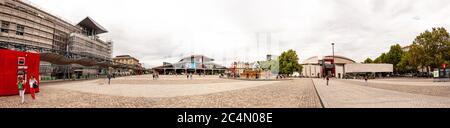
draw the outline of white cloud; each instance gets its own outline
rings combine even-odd
[[[91,17],[110,31],[101,37],[114,40],[114,55],[129,54],[152,66],[160,65],[164,61],[176,61],[182,56],[193,54],[202,54],[213,57],[221,63],[227,65],[236,58],[250,61],[256,59],[262,59],[268,51],[264,48],[257,49],[257,33],[272,32],[272,45],[280,45],[269,50],[272,54],[280,54],[282,50],[295,49],[300,55],[301,59],[305,59],[311,56],[331,54],[331,42],[336,43],[336,54],[350,57],[358,61],[362,61],[367,57],[376,57],[382,52],[386,52],[390,45],[397,43],[404,45],[410,44],[417,34],[433,27],[444,27],[450,30],[450,1],[446,0],[341,0],[188,0],[86,0],[29,0],[41,7],[74,23],[87,16]]]

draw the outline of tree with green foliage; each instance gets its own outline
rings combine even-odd
[[[394,68],[395,73],[396,72],[399,72],[399,69],[398,65],[401,60],[403,56],[404,52],[402,49],[402,47],[398,44],[391,46],[390,50],[386,55],[386,61],[385,63],[393,64]]]
[[[370,64],[368,63],[373,63],[373,60],[371,58],[367,58],[363,63]]]
[[[426,62],[424,57],[424,50],[422,46],[416,44],[412,44],[404,59],[406,64],[413,66],[417,68],[418,67],[422,67],[426,66]]]
[[[402,57],[400,62],[396,65],[397,69],[399,72],[399,73],[416,72],[417,70],[418,65],[416,65],[416,63],[411,61],[415,58],[414,57],[410,52],[405,52]]]
[[[279,61],[280,74],[291,74],[294,72],[301,72],[302,70],[302,66],[298,63],[299,59],[297,54],[295,50],[290,49],[290,50],[284,52],[280,55],[278,59]]]
[[[386,53],[382,53],[379,57],[374,60],[374,63],[386,63],[387,61],[387,57]]]
[[[418,36],[416,38],[413,43],[416,47],[415,49],[411,49],[410,52],[416,56],[413,57],[416,57],[421,60],[416,62],[421,66],[423,67],[429,67],[434,68],[438,67],[442,64],[449,64],[450,56],[450,43],[449,38],[450,38],[449,34],[446,30],[445,28],[441,27],[437,28],[433,28],[431,32],[429,31],[428,30],[422,33]],[[428,72],[430,70],[427,68]]]
[[[372,63],[381,63],[381,59],[382,58],[378,57],[374,60],[373,61]]]
[[[381,54],[380,56],[373,61],[373,63],[389,63],[394,65],[394,72],[412,72],[417,71],[419,67],[423,69],[427,69],[428,73],[430,70],[430,68],[436,68],[443,64],[450,64],[450,36],[446,29],[442,27],[438,28],[432,28],[431,32],[427,30],[416,37],[412,45],[409,46],[409,50],[406,52],[404,52],[399,44],[394,45],[390,48],[389,52]]]
[[[377,58],[372,62],[375,63],[386,63],[393,64],[395,73],[396,72],[399,72],[399,69],[402,67],[397,67],[397,66],[400,62],[401,61],[403,56],[404,56],[404,52],[399,44],[396,44],[391,46],[389,52],[385,53],[383,53]],[[400,66],[402,66],[401,64]]]

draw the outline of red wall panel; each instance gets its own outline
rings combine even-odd
[[[18,69],[19,65],[18,64],[18,58],[20,57],[24,57],[25,59],[25,65],[23,66],[27,66],[27,70],[26,68],[27,74],[27,82],[24,87],[26,88],[28,94],[29,92],[29,84],[28,82],[31,76],[35,76],[35,77],[38,81],[39,84],[40,83],[39,78],[39,76],[40,55],[36,53],[23,52],[4,49],[0,49],[0,96],[13,95],[18,95],[18,88],[16,84],[17,83]],[[37,92],[39,92],[39,88],[38,87]]]

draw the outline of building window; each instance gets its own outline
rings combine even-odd
[[[2,21],[1,24],[1,32],[8,33],[9,31],[9,27],[10,23],[8,22]]]
[[[20,35],[23,36],[24,34],[24,32],[25,26],[21,25],[17,25],[17,28],[16,35]]]

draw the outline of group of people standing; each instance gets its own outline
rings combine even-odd
[[[158,80],[159,78],[159,73],[155,72],[153,73],[152,74],[153,80]],[[193,79],[193,73],[187,73],[186,76],[187,79]],[[201,76],[201,74],[198,75]]]
[[[192,73],[188,73],[187,75],[187,79],[192,79],[193,78],[193,74]]]
[[[26,78],[18,77],[17,86],[18,86],[19,94],[21,98],[21,102],[22,104],[25,103],[25,95],[26,89],[25,85],[27,82]],[[39,84],[35,77],[33,76],[32,75],[28,81],[29,85],[29,89],[30,89],[29,91],[33,100],[37,99],[36,98],[35,91],[35,89],[37,89]]]
[[[159,73],[154,72],[152,75],[153,76],[153,80],[158,80],[159,76]]]
[[[276,79],[283,79],[287,78],[286,75],[278,75],[277,74]]]

